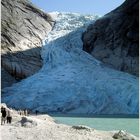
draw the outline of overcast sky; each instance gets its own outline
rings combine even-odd
[[[31,0],[35,5],[47,12],[57,11],[60,12],[75,12],[85,14],[94,14],[103,15],[109,12],[114,9],[120,5],[125,1],[123,0]]]

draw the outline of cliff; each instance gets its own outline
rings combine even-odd
[[[42,64],[42,60],[40,54],[41,47],[42,45],[42,41],[45,37],[49,31],[51,31],[52,27],[54,24],[54,22],[50,15],[45,13],[37,8],[27,0],[2,0],[1,2],[2,10],[1,27],[2,25],[1,32],[1,41],[2,69],[3,67],[2,76],[2,88],[8,86],[12,85],[12,83],[16,82],[16,79],[20,80],[31,75],[35,73],[41,68]],[[11,76],[11,80],[7,82],[9,75]]]
[[[121,71],[127,72],[131,74],[136,75],[138,76],[139,68],[139,16],[139,4],[138,0],[126,0],[122,5],[104,16],[96,21],[95,23],[90,25],[87,30],[83,35],[82,37],[83,43],[83,50],[84,50],[92,55],[96,58],[101,61],[106,65]]]

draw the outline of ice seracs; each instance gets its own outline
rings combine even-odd
[[[10,87],[3,90],[2,102],[4,102],[9,105],[13,107],[20,108],[27,108],[35,111],[36,109],[42,112],[52,112],[73,113],[114,114],[138,114],[138,78],[129,74],[114,70],[109,68],[105,66],[100,62],[82,50],[82,42],[81,37],[83,32],[86,28],[88,24],[94,20],[96,16],[86,16],[78,14],[66,13],[60,13],[52,13],[56,19],[56,23],[52,31],[48,35],[44,43],[42,50],[42,56],[44,64],[42,68],[39,72],[32,76]]]

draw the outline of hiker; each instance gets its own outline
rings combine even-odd
[[[20,116],[24,116],[25,114],[26,113],[22,110],[19,111]]]
[[[6,109],[3,107],[1,107],[1,115],[2,113],[1,120],[1,125],[4,124],[5,124],[6,118],[7,113],[6,115]]]
[[[37,110],[35,111],[36,115],[37,115],[39,111]]]
[[[21,115],[21,111],[19,110],[18,109],[18,114]]]
[[[28,110],[26,108],[24,111],[25,116],[28,116]]]
[[[22,114],[22,110],[19,110],[18,112],[21,117]]]
[[[11,125],[12,117],[10,111],[7,111],[7,123],[10,123]]]
[[[24,112],[25,111],[21,110],[21,115],[24,116]]]
[[[28,112],[28,117],[30,115],[31,111],[29,109]]]

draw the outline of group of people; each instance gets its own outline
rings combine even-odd
[[[34,113],[29,110],[25,109],[23,110],[18,110],[18,114],[22,116],[28,116],[31,112],[31,114]],[[39,111],[37,110],[35,110],[35,114],[38,115],[39,113]]]
[[[11,123],[12,122],[12,118],[11,111],[2,106],[1,109],[1,125],[5,124],[7,120],[7,123]],[[28,116],[29,112],[27,109],[23,109],[25,110],[18,110],[18,114],[22,116]]]
[[[5,124],[6,120],[8,122],[6,123],[11,123],[12,119],[11,113],[10,110],[6,110],[6,108],[2,107],[1,108],[1,125]]]
[[[7,123],[11,123],[12,122],[12,118],[11,111],[10,110],[5,108],[5,107],[2,106],[1,109],[1,125],[5,124],[7,120]],[[19,110],[17,111],[19,115],[24,116],[28,116],[30,114],[29,110],[25,109],[23,110]],[[35,114],[38,115],[39,111],[37,110],[35,110]]]
[[[24,116],[28,116],[29,112],[27,109],[23,109],[25,110],[18,110],[18,114]]]

